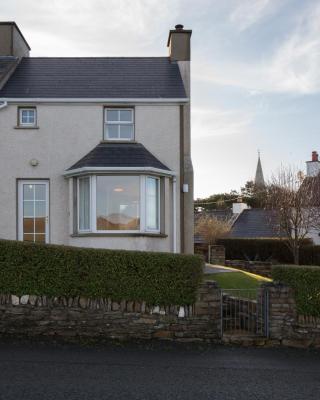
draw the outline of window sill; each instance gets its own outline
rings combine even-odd
[[[147,237],[164,238],[168,237],[168,235],[160,233],[147,233],[149,232],[142,233],[144,232],[138,233],[93,233],[87,232],[89,233],[80,233],[72,234],[69,236],[74,237]]]
[[[14,126],[14,129],[30,129],[28,130],[32,129],[30,130],[35,129],[35,130],[39,129],[39,126]]]
[[[135,140],[120,140],[114,139],[116,140],[109,139],[107,140],[101,140],[100,144],[101,143],[118,143],[116,144],[123,143],[137,143],[137,141]]]

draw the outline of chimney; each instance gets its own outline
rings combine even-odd
[[[312,154],[311,161],[308,161],[306,162],[307,166],[307,176],[310,177],[314,177],[320,174],[320,165],[319,156],[317,151],[313,151]]]
[[[312,154],[312,162],[319,161],[318,156],[318,155],[317,151],[313,151]]]
[[[170,61],[190,61],[190,41],[192,30],[185,30],[183,25],[180,24],[176,25],[174,30],[170,30],[167,45],[169,48],[169,53]]]
[[[0,22],[0,57],[15,57],[19,58],[24,57],[28,57],[29,55],[30,47],[15,22]]]

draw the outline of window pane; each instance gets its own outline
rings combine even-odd
[[[23,232],[26,233],[33,233],[34,231],[34,219],[32,218],[23,218]]]
[[[35,234],[35,242],[38,242],[45,243],[45,234]]]
[[[159,230],[159,180],[155,178],[147,177],[146,182],[146,226],[148,230]]]
[[[36,184],[35,187],[35,199],[38,200],[46,200],[46,185],[42,184]]]
[[[140,230],[140,178],[137,176],[97,176],[97,230]]]
[[[35,191],[34,185],[30,184],[24,184],[23,187],[23,199],[26,200],[34,200],[34,189]]]
[[[35,110],[31,109],[27,109],[25,110],[21,110],[21,123],[24,124],[35,124]]]
[[[46,201],[36,201],[35,204],[35,217],[46,217]]]
[[[35,233],[41,233],[45,234],[46,229],[45,228],[45,219],[44,217],[42,218],[36,218],[34,219]]]
[[[119,137],[119,133],[118,135],[119,129],[119,125],[115,124],[116,125],[107,125],[107,138],[112,139],[118,139]]]
[[[23,236],[23,240],[25,241],[29,241],[33,242],[34,240],[34,234],[24,234]]]
[[[128,122],[132,122],[132,110],[120,110],[120,121]]]
[[[131,125],[121,125],[120,128],[120,138],[123,139],[132,139],[133,135],[133,126]]]
[[[32,201],[24,201],[23,204],[23,216],[26,217],[34,217],[34,202]]]
[[[90,230],[90,177],[86,178],[79,179],[79,230]]]
[[[119,111],[117,110],[107,110],[107,121],[110,122],[115,121],[119,121]]]

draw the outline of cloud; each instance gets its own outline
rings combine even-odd
[[[246,133],[252,121],[252,115],[247,112],[239,110],[226,110],[215,108],[208,109],[192,108],[192,131],[195,139],[199,139],[217,136],[238,135]]]
[[[320,26],[319,22],[320,16],[320,6],[318,3],[316,6],[310,7],[298,18],[295,27],[283,40],[269,56],[254,62],[228,60],[222,61],[203,62],[197,63],[194,67],[194,79],[198,81],[205,81],[221,85],[233,86],[245,89],[250,93],[260,93],[265,92],[269,93],[312,94],[320,92]]]
[[[242,0],[238,6],[232,11],[229,18],[232,23],[237,26],[240,31],[244,31],[256,23],[267,14],[272,11],[270,10],[271,0]]]

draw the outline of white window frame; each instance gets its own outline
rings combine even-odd
[[[19,107],[19,117],[18,126],[25,127],[36,127],[37,125],[37,111],[36,107]],[[28,123],[22,122],[22,115],[23,111],[34,111],[34,123]]]
[[[135,135],[135,123],[134,112],[134,108],[106,108],[108,107],[104,108],[104,132],[103,134],[104,140],[113,141],[134,141]],[[116,111],[120,113],[120,111],[131,111],[132,119],[131,121],[108,121],[107,118],[107,112],[109,111]],[[120,135],[120,126],[123,125],[132,125],[132,134],[131,138],[121,138]],[[118,137],[116,138],[109,138],[107,135],[107,129],[108,125],[119,125]]]
[[[90,176],[82,176],[77,179],[77,226],[78,232],[82,233],[86,233],[91,232],[92,228],[92,192],[93,194],[92,187],[92,177]],[[89,194],[90,198],[89,217],[89,228],[87,229],[80,229],[80,180],[84,179],[88,179],[89,177]]]
[[[49,236],[50,228],[50,221],[49,217],[50,211],[50,201],[49,184],[49,180],[37,180],[19,179],[18,182],[18,240],[23,241],[23,202],[24,198],[23,197],[23,185],[31,185],[44,184],[46,188],[46,207],[45,228],[45,243],[50,243],[50,234]]]
[[[140,217],[140,230],[97,230],[96,211],[96,201],[97,179],[97,175],[89,175],[90,181],[90,224],[91,228],[87,230],[79,230],[79,219],[80,215],[79,210],[79,182],[82,177],[77,177],[77,200],[78,230],[79,233],[86,233],[90,232],[96,234],[132,234],[155,233],[160,233],[160,227],[161,207],[160,203],[161,181],[159,177],[150,175],[136,175],[132,174],[132,176],[139,176],[140,192],[139,217]],[[158,196],[158,217],[159,225],[158,229],[154,230],[147,229],[146,224],[146,215],[147,211],[146,198],[146,178],[149,177],[157,179],[159,183]],[[116,175],[102,175],[105,176],[116,176]],[[117,175],[120,176],[124,175]]]

